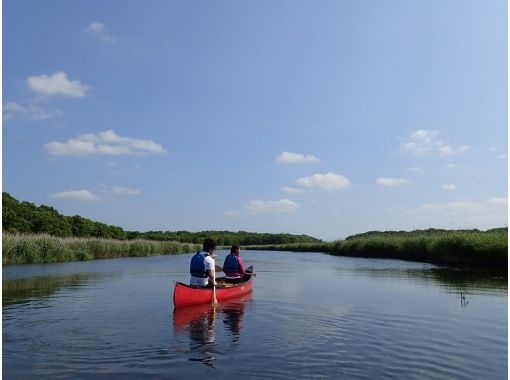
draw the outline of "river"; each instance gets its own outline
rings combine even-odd
[[[240,379],[319,379],[385,379],[404,378],[427,379],[507,379],[507,276],[503,274],[450,269],[428,264],[385,259],[336,257],[318,253],[243,251],[242,256],[247,265],[253,265],[257,274],[252,295],[222,303],[214,309],[208,306],[174,311],[172,295],[174,281],[188,282],[187,271],[191,255],[143,257],[54,264],[3,266],[3,378],[87,379],[91,378],[122,379],[155,378],[162,379],[187,379],[205,376],[209,379],[235,378]],[[218,264],[222,262],[228,251],[218,251]]]

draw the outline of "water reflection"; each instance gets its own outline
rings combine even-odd
[[[505,267],[500,270],[493,270],[469,268],[434,267],[419,269],[393,268],[389,267],[377,268],[356,268],[355,272],[364,276],[368,275],[371,277],[386,277],[403,278],[415,280],[419,282],[428,282],[433,281],[453,292],[466,294],[469,291],[475,293],[486,292],[507,294],[508,286],[508,273]]]
[[[184,308],[178,308],[174,309],[174,330],[176,334],[189,334],[189,347],[191,352],[194,356],[188,359],[191,361],[199,361],[206,365],[214,368],[215,354],[221,351],[221,347],[218,346],[216,336],[218,326],[222,323],[230,337],[232,345],[238,345],[242,328],[242,322],[246,304],[252,300],[252,293],[223,302],[215,306],[207,304]]]
[[[97,275],[92,273],[76,273],[71,275],[57,276],[48,276],[10,279],[2,281],[2,290],[3,306],[7,306],[29,302],[35,299],[46,298],[50,297],[56,292],[64,288],[75,287],[80,286],[84,283],[92,278],[97,277]]]
[[[232,342],[236,344],[239,340],[242,326],[242,321],[244,314],[244,308],[246,300],[238,303],[234,303],[226,304],[222,311],[223,317],[223,321],[225,328],[229,331],[232,338]]]

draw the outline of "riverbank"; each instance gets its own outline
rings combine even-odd
[[[95,238],[61,238],[48,235],[32,235],[4,233],[2,237],[2,264],[52,263],[57,262],[80,261],[99,259],[123,257],[133,257],[157,255],[164,255],[195,252],[201,249],[201,245],[167,241],[152,241],[139,239],[135,240],[122,240]]]
[[[350,239],[323,243],[270,245],[250,246],[245,249],[260,250],[272,250],[306,252],[321,252],[339,256],[345,256],[375,258],[389,258],[449,265],[472,265],[492,267],[507,267],[508,259],[508,230],[493,230],[491,231],[443,231],[433,234],[427,233],[397,236],[393,235],[385,236],[386,235],[363,236]]]

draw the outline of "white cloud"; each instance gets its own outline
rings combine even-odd
[[[465,145],[455,149],[449,145],[445,145],[438,148],[440,154],[444,156],[448,156],[463,153],[469,150],[469,146]]]
[[[275,158],[278,163],[291,164],[299,164],[309,162],[315,162],[319,161],[318,158],[313,155],[307,154],[306,155],[298,153],[287,152],[283,152]]]
[[[351,183],[349,179],[342,175],[336,174],[332,172],[329,172],[325,174],[317,174],[310,176],[301,178],[296,181],[299,184],[305,187],[312,188],[318,188],[322,189],[329,190],[344,188],[348,187]]]
[[[497,157],[500,159],[506,159],[507,158],[507,154],[502,154]]]
[[[238,216],[240,214],[239,211],[235,210],[227,210],[229,211],[225,211],[224,214],[226,216],[231,216],[229,217]]]
[[[398,186],[409,182],[410,181],[404,178],[388,178],[380,177],[382,178],[377,178],[376,183],[381,186]]]
[[[113,194],[120,195],[138,195],[142,193],[139,190],[125,187],[117,186],[115,187],[113,187],[112,192]]]
[[[439,132],[435,131],[431,131],[423,129],[419,129],[411,134],[409,141],[402,145],[403,150],[407,151],[414,155],[420,155],[428,153],[432,151],[442,144],[437,138]]]
[[[420,129],[410,134],[408,141],[403,143],[401,147],[403,150],[416,156],[436,152],[443,156],[447,156],[464,153],[469,150],[469,145],[463,145],[457,148],[452,147],[451,145],[447,145],[442,141],[438,139],[439,131],[432,131],[424,129]]]
[[[244,206],[247,210],[254,213],[267,211],[286,212],[292,212],[296,211],[299,206],[298,204],[288,199],[281,199],[283,200],[275,201],[255,200],[251,200],[248,204]]]
[[[293,194],[304,193],[305,191],[304,189],[300,189],[289,187],[283,187],[283,190],[287,192],[288,193]]]
[[[411,167],[407,169],[409,170],[408,171],[416,174],[423,175],[424,173],[423,169],[422,169],[419,167]]]
[[[424,226],[448,227],[451,228],[475,228],[484,229],[496,227],[502,227],[508,223],[508,203],[507,198],[501,197],[494,197],[484,201],[479,202],[473,201],[459,201],[444,203],[429,203],[422,206],[404,211],[404,215],[410,217],[413,223],[418,223]]]
[[[114,42],[115,38],[110,35],[106,32],[106,28],[104,24],[100,22],[93,22],[85,29],[87,32],[96,36],[102,41],[105,42]]]
[[[57,72],[50,76],[47,75],[31,76],[27,78],[27,82],[31,90],[45,96],[62,95],[74,97],[83,97],[90,88],[90,86],[81,83],[77,80],[69,80],[66,73],[62,72]]]
[[[454,183],[450,183],[448,184],[444,184],[442,185],[442,189],[448,191],[452,191],[456,190],[456,187]]]
[[[73,155],[77,156],[84,155],[100,154],[109,155],[139,155],[148,153],[159,154],[164,153],[165,149],[160,145],[151,140],[130,138],[117,135],[112,129],[98,134],[86,134],[78,136],[77,138],[71,139],[66,142],[50,142],[44,146],[49,153],[55,155]]]
[[[88,190],[76,190],[74,191],[67,191],[59,192],[51,194],[52,197],[60,199],[66,199],[86,201],[95,201],[99,199],[99,197],[95,194]]]
[[[452,163],[448,164],[446,164],[445,167],[449,169],[455,169],[456,167],[456,165]]]
[[[62,116],[62,112],[59,110],[53,110],[49,111],[38,105],[30,104],[23,105],[19,103],[13,102],[7,102],[3,107],[3,116],[4,120],[18,119],[38,121],[45,120]]]

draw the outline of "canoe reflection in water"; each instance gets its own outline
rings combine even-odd
[[[213,367],[214,354],[232,349],[232,347],[222,349],[217,342],[216,335],[217,331],[217,327],[223,326],[231,338],[231,344],[235,346],[239,342],[245,308],[246,304],[252,301],[252,292],[237,298],[229,299],[215,306],[208,304],[199,305],[183,308],[175,308],[173,318],[175,334],[180,334],[189,333],[189,345],[191,353],[198,353],[203,356],[200,358],[193,357],[188,360],[192,361],[200,361],[209,366]]]

